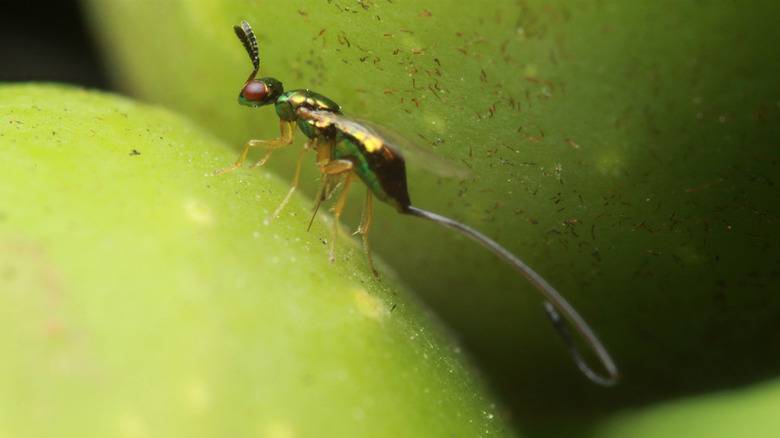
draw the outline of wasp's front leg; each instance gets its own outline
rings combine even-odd
[[[248,167],[260,166],[265,163],[275,149],[289,146],[293,141],[296,125],[295,121],[280,120],[280,128],[281,134],[277,139],[271,140],[251,140],[246,143],[241,152],[236,162],[230,167],[214,171],[212,175],[224,173],[234,170],[242,165],[251,147],[261,147],[268,150],[264,158],[258,162]]]

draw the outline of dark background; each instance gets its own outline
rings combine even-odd
[[[109,90],[109,81],[97,54],[97,45],[92,41],[78,1],[73,0],[15,1],[12,7],[6,7],[0,15],[0,82],[48,81],[74,84],[91,88]]]

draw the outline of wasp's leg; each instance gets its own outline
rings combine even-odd
[[[328,175],[326,182],[332,177],[342,174],[346,174],[346,176],[343,190],[334,208],[334,227],[330,244],[329,261],[335,262],[335,243],[339,222],[339,218],[345,204],[352,179],[354,175],[353,171],[353,163],[345,159],[330,160],[326,164],[318,163],[318,167],[322,173]]]
[[[316,199],[316,203],[313,209],[313,213],[307,228],[307,233],[310,229],[316,216],[320,206],[322,202],[326,199],[325,194],[326,179],[326,175],[322,174],[321,181],[317,194]]]
[[[304,146],[301,151],[296,165],[296,169],[292,183],[292,185],[289,191],[279,206],[270,217],[269,217],[263,222],[266,224],[270,223],[273,219],[277,217],[289,200],[296,189],[298,184],[303,158],[305,153],[312,148],[315,140],[311,139]],[[270,155],[271,150],[269,150]]]
[[[374,266],[372,258],[368,236],[372,215],[372,194],[369,188],[366,192],[366,199],[364,209],[359,227],[353,234],[361,234],[364,248],[370,268],[375,277],[378,279],[379,275]]]
[[[246,143],[241,152],[236,162],[230,167],[214,171],[212,175],[224,173],[234,170],[242,165],[247,155],[250,148],[255,147],[261,147],[268,150],[264,158],[250,167],[258,166],[264,164],[274,150],[282,147],[289,146],[293,140],[296,126],[296,121],[290,121],[280,120],[280,128],[281,134],[277,139],[271,140],[251,140]]]
[[[342,174],[328,171],[328,166],[330,162],[330,156],[333,146],[333,139],[325,139],[317,136],[313,140],[313,146],[317,154],[316,164],[321,173],[321,180],[312,217],[306,231],[308,231],[313,223],[320,206],[322,202],[330,197],[334,189],[341,181],[334,182],[337,176]]]
[[[323,173],[321,176],[321,182],[317,193],[315,207],[314,205],[312,217],[306,231],[309,231],[322,202],[330,198],[330,197],[337,187],[340,186],[346,176],[345,174],[327,174]]]

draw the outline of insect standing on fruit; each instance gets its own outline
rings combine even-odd
[[[275,150],[292,144],[296,125],[308,139],[299,155],[291,189],[275,212],[265,221],[268,222],[278,215],[297,187],[304,152],[316,150],[316,164],[322,175],[320,187],[314,214],[324,200],[328,199],[339,186],[344,185],[334,210],[334,227],[330,243],[329,256],[332,262],[335,258],[335,242],[339,220],[352,181],[357,178],[367,186],[366,204],[357,233],[362,235],[364,247],[371,270],[377,276],[371,257],[368,235],[371,218],[371,203],[374,196],[393,207],[400,213],[418,217],[458,231],[481,244],[515,268],[546,297],[545,310],[580,370],[595,383],[605,386],[612,386],[619,378],[617,367],[602,343],[575,309],[544,279],[518,258],[497,243],[481,233],[459,222],[412,206],[407,187],[404,156],[397,146],[401,141],[377,126],[345,116],[334,101],[318,93],[303,89],[284,91],[282,83],[274,78],[255,79],[259,66],[259,55],[256,39],[249,23],[242,21],[241,25],[233,28],[249,55],[254,68],[238,97],[239,104],[255,108],[273,104],[280,121],[281,136],[273,140],[251,140],[246,143],[233,166],[213,172],[217,174],[232,171],[242,165],[249,150],[255,146],[268,150],[263,159],[250,167],[263,165]],[[566,317],[593,351],[609,374],[605,377],[596,373],[587,365],[576,348],[558,311]]]

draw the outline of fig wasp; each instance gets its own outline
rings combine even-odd
[[[344,185],[334,210],[334,226],[328,254],[332,262],[335,257],[335,242],[339,220],[352,181],[359,178],[367,187],[366,204],[357,233],[361,234],[371,271],[377,276],[371,257],[368,235],[371,220],[372,196],[392,206],[400,213],[418,217],[458,231],[481,244],[517,270],[546,297],[545,311],[567,347],[576,365],[591,381],[604,386],[613,386],[619,378],[619,371],[603,344],[579,314],[548,282],[517,257],[485,235],[461,223],[434,213],[412,206],[407,187],[404,155],[398,146],[406,141],[373,123],[365,122],[344,115],[334,101],[318,93],[305,89],[285,91],[281,82],[271,77],[255,79],[259,69],[259,53],[256,39],[250,24],[243,20],[240,26],[233,27],[250,57],[254,68],[238,96],[239,104],[255,108],[273,104],[280,121],[281,136],[273,140],[249,140],[243,148],[236,162],[230,167],[218,170],[214,174],[229,172],[241,166],[251,148],[258,147],[268,150],[263,159],[250,167],[263,165],[275,150],[292,144],[297,126],[308,139],[299,155],[292,186],[279,207],[266,222],[277,216],[289,200],[296,189],[305,152],[313,149],[316,153],[316,164],[321,174],[321,184],[317,198],[314,215],[322,202],[330,197],[339,186]],[[607,376],[598,375],[581,357],[558,311],[565,316],[588,344],[607,372]]]

